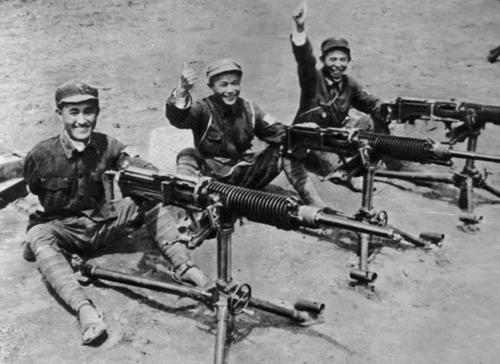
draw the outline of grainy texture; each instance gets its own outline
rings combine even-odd
[[[299,296],[323,301],[326,305],[325,323],[307,328],[296,327],[283,320],[266,315],[238,318],[228,363],[496,363],[500,354],[500,282],[499,201],[483,191],[477,194],[477,213],[484,215],[480,232],[472,235],[458,232],[457,190],[448,186],[432,190],[401,182],[390,184],[377,183],[375,208],[388,210],[392,223],[411,232],[434,230],[448,234],[443,247],[429,251],[383,247],[369,264],[379,275],[374,293],[349,286],[348,271],[358,262],[354,252],[330,241],[250,223],[235,228],[233,274],[238,281],[251,283],[256,296],[292,300]],[[28,151],[37,141],[55,134],[62,128],[53,113],[55,87],[70,78],[83,78],[100,87],[102,109],[97,128],[129,144],[166,170],[172,169],[176,152],[191,142],[190,134],[170,127],[164,116],[164,99],[175,85],[184,60],[204,62],[226,55],[241,60],[244,72],[242,96],[253,100],[284,123],[290,123],[298,105],[299,91],[289,40],[295,1],[198,0],[186,2],[171,0],[4,1],[0,2],[0,81],[0,143],[11,150]],[[353,60],[349,71],[373,93],[387,100],[402,96],[460,100],[500,105],[500,66],[486,61],[488,51],[499,44],[500,0],[397,1],[393,0],[333,1],[310,0],[308,29],[316,51],[324,38],[336,35],[350,39]],[[95,284],[84,288],[104,314],[111,335],[100,348],[81,347],[77,321],[50,295],[34,265],[22,260],[20,247],[29,211],[36,203],[30,196],[0,210],[0,362],[13,363],[133,363],[138,362],[211,363],[215,336],[205,331],[214,328],[214,315],[202,307],[175,309],[181,304],[176,297],[113,285]],[[152,270],[160,260],[153,246],[140,235],[118,243],[115,252],[96,258],[101,265],[166,280],[166,276]],[[359,207],[361,195],[314,180],[322,196],[336,208],[353,214]],[[209,240],[195,253],[198,264],[215,277],[215,243]],[[478,152],[498,153],[500,127],[489,125],[479,140]],[[395,133],[443,138],[443,130],[421,122],[415,128],[395,126]],[[490,180],[500,185],[500,166],[479,163],[491,170]],[[195,86],[195,98],[208,94],[203,76]],[[273,184],[291,190],[282,175]]]

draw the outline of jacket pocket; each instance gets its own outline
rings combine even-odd
[[[203,137],[200,141],[199,148],[200,152],[204,154],[213,155],[217,156],[223,154],[223,148],[224,144],[222,132],[213,126],[211,124],[206,131]]]
[[[69,182],[68,178],[64,177],[54,177],[50,178],[41,178],[40,183],[40,187],[45,190],[53,191],[57,191],[67,189],[69,188]]]
[[[50,213],[55,212],[59,212],[59,210],[68,204],[70,197],[70,183],[68,178],[64,177],[53,177],[49,178],[41,178],[40,183],[40,201],[45,211]]]

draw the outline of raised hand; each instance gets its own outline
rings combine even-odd
[[[184,62],[179,81],[178,88],[176,89],[176,93],[177,97],[184,97],[193,87],[195,82],[199,77],[197,72],[190,63]]]
[[[303,31],[305,27],[305,23],[307,16],[307,0],[305,0],[300,3],[300,4],[295,10],[292,15],[292,17],[296,25],[297,30],[299,31]]]

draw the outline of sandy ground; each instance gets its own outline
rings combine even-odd
[[[358,262],[355,253],[335,242],[247,222],[234,233],[234,276],[238,281],[251,283],[256,296],[292,302],[299,296],[325,302],[324,323],[306,328],[297,327],[285,320],[262,314],[238,317],[228,363],[497,363],[500,355],[500,282],[499,200],[483,192],[477,192],[477,213],[484,216],[479,233],[469,235],[458,231],[457,191],[451,187],[429,189],[399,182],[376,184],[375,208],[388,210],[392,223],[413,233],[430,230],[446,233],[444,246],[430,250],[381,248],[369,264],[379,275],[373,291],[349,285],[348,271]],[[242,61],[244,72],[243,94],[288,124],[298,104],[298,86],[288,38],[295,1],[227,1],[120,0],[0,1],[1,60],[0,65],[0,144],[8,148],[26,152],[37,142],[58,132],[61,127],[53,115],[53,92],[59,83],[71,78],[84,78],[100,86],[102,109],[98,128],[137,148],[140,153],[169,171],[177,151],[191,141],[189,135],[170,127],[163,115],[164,98],[175,85],[183,61],[199,61],[200,67],[213,58],[229,55]],[[0,210],[0,362],[11,363],[207,363],[213,361],[214,314],[202,306],[191,306],[173,296],[104,283],[86,286],[85,291],[104,312],[111,336],[98,348],[81,347],[77,321],[48,291],[34,265],[23,260],[20,247],[29,211],[37,202],[31,196]],[[315,47],[327,36],[342,35],[352,41],[353,61],[350,70],[372,92],[388,100],[401,96],[461,100],[500,105],[500,65],[485,62],[488,51],[500,42],[500,0],[462,0],[422,1],[370,0],[351,2],[310,0],[309,29]],[[139,234],[115,245],[115,250],[96,259],[103,266],[164,280],[165,276],[153,269],[159,258],[156,250]],[[315,181],[323,197],[336,208],[352,214],[359,208],[361,195]],[[196,253],[196,261],[210,276],[215,277],[215,241],[207,241]],[[478,151],[498,154],[499,128],[490,124],[481,136]],[[443,130],[422,122],[415,128],[395,125],[395,133],[443,138]],[[478,164],[491,170],[490,180],[500,185],[500,168],[496,165]],[[195,87],[195,97],[208,94],[203,79]],[[282,175],[273,184],[290,189]]]

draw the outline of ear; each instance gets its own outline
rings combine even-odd
[[[98,106],[97,105],[96,116],[98,116],[100,112],[100,107]]]
[[[56,107],[55,112],[56,116],[57,115],[60,119],[62,115],[62,109]]]

